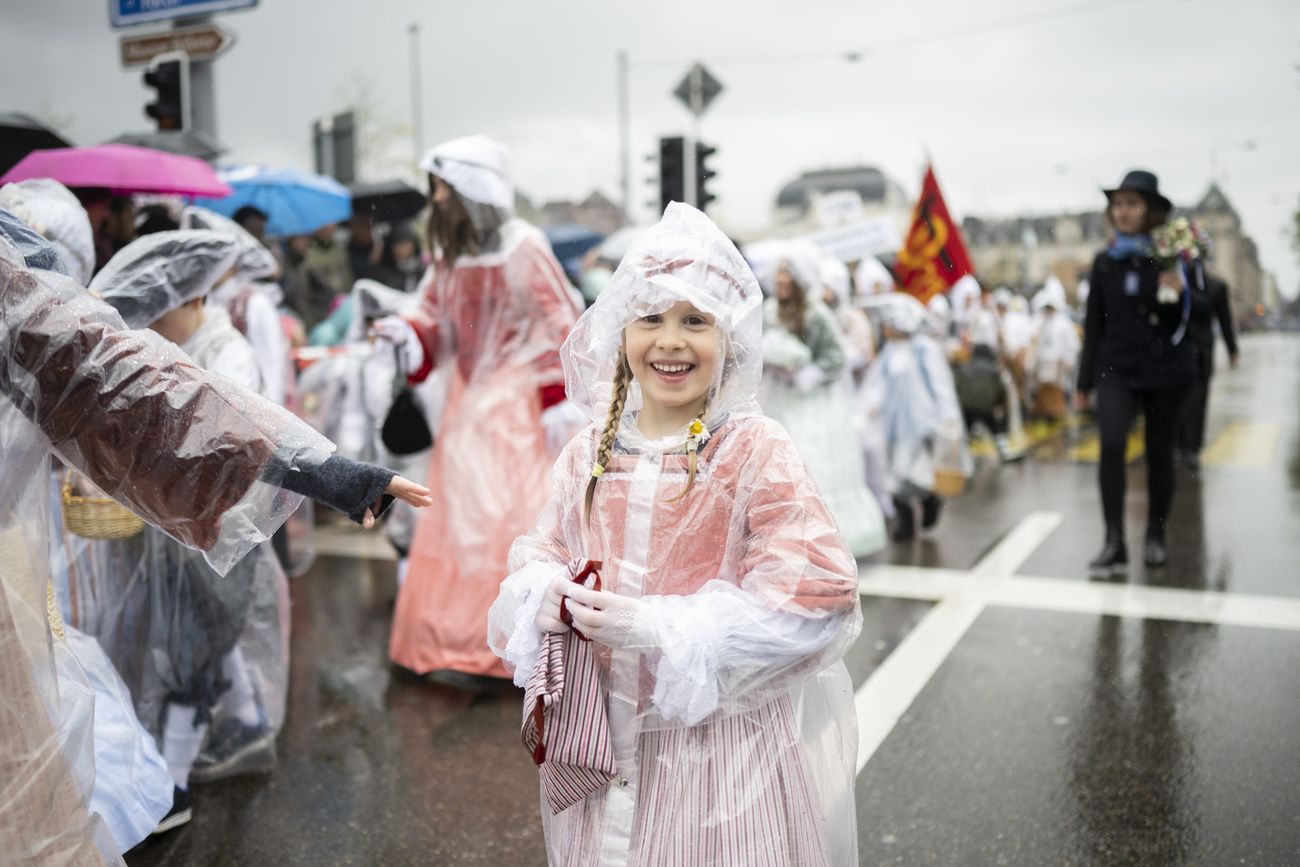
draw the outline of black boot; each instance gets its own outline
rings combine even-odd
[[[911,500],[894,496],[893,500],[896,512],[896,521],[892,536],[894,541],[909,541],[915,538],[915,521],[913,505]]]
[[[932,494],[923,497],[922,504],[922,514],[921,527],[924,529],[932,528],[937,522],[942,508],[943,502],[940,498]]]
[[[1126,572],[1128,567],[1128,560],[1126,547],[1122,531],[1113,528],[1108,530],[1105,544],[1101,552],[1088,565],[1090,574],[1097,576],[1108,576],[1116,572]]]
[[[1147,567],[1158,568],[1166,565],[1168,556],[1162,532],[1149,529],[1146,538],[1144,549],[1144,562]]]

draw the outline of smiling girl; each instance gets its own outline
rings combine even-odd
[[[581,755],[612,759],[583,765],[575,774],[590,782],[559,792],[555,755],[542,760],[545,823],[551,864],[856,864],[853,776],[856,742],[851,685],[840,657],[860,630],[855,564],[805,465],[781,426],[763,416],[755,400],[762,364],[761,291],[733,244],[699,211],[676,203],[630,249],[608,287],[576,325],[562,351],[568,395],[597,422],[568,445],[553,470],[554,493],[531,533],[518,539],[510,554],[511,573],[489,615],[489,643],[528,692],[525,731],[535,712],[550,732],[567,731]],[[532,700],[536,681],[555,665],[558,645],[564,697],[545,713]],[[571,581],[585,561],[599,563],[599,590]]]

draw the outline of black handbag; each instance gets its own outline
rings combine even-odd
[[[398,388],[381,427],[381,440],[388,451],[397,456],[407,456],[430,448],[434,440],[422,402],[414,391],[407,383],[399,360],[397,381],[402,384]]]

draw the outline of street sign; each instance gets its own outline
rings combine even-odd
[[[709,105],[723,90],[722,84],[709,73],[701,64],[696,63],[673,92],[680,101],[699,118]]]
[[[110,20],[113,27],[124,27],[153,22],[206,15],[212,13],[252,7],[257,5],[258,0],[109,0]]]
[[[120,39],[120,56],[123,67],[146,65],[159,55],[174,52],[184,52],[190,60],[211,60],[227,50],[235,41],[234,34],[214,24],[206,24],[197,27],[177,29],[139,36],[125,36]]]

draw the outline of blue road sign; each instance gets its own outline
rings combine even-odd
[[[111,25],[115,27],[124,27],[165,20],[189,17],[256,6],[259,0],[109,0]]]

